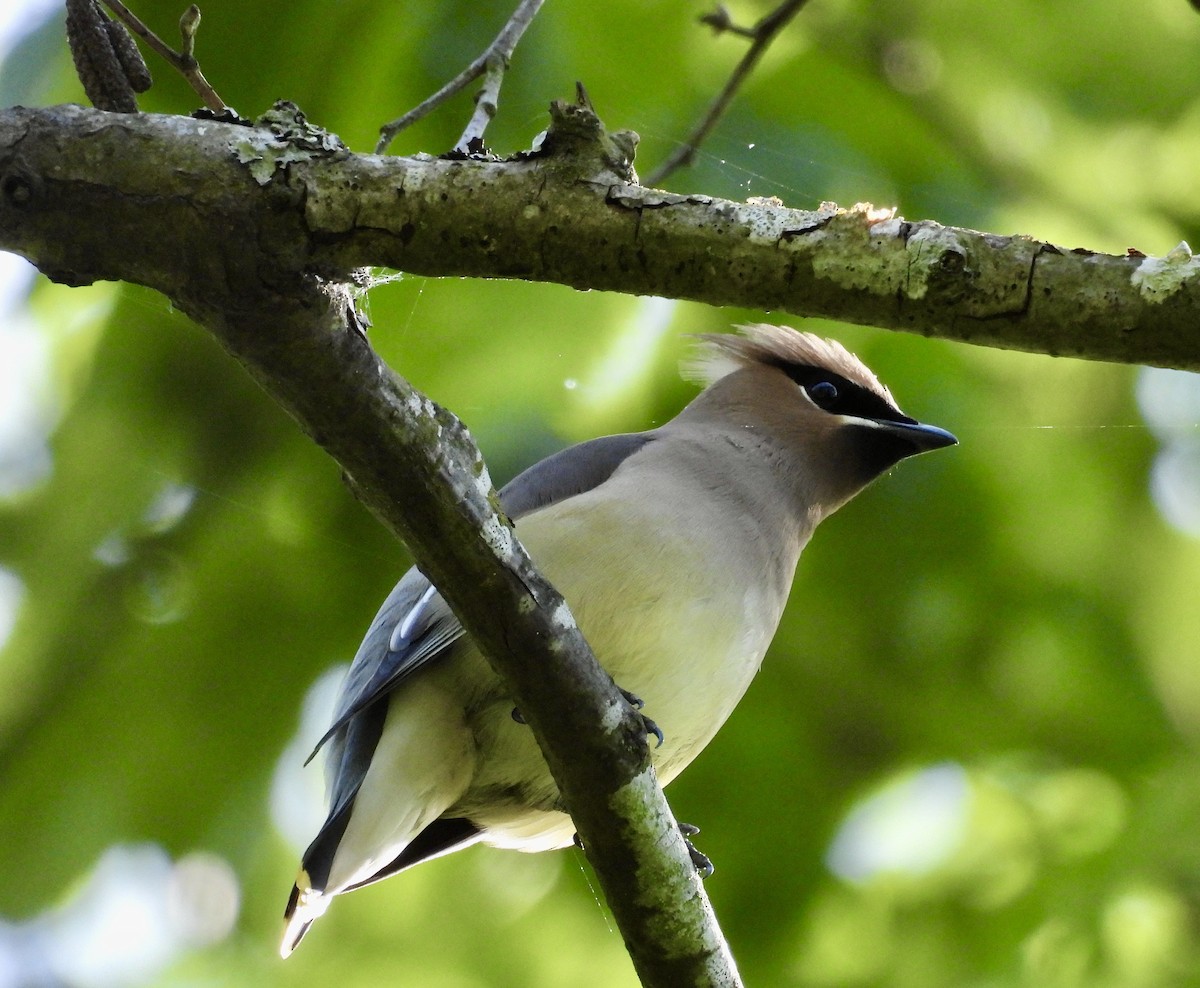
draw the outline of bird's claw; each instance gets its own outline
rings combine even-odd
[[[656,748],[661,747],[665,740],[665,735],[655,721],[640,713],[644,731],[647,736],[653,735],[657,739]],[[635,710],[640,712],[645,705],[642,699],[629,691],[618,687],[621,693],[626,700]]]
[[[698,875],[702,879],[707,879],[714,873],[715,867],[709,857],[697,849],[690,838],[700,832],[700,828],[694,825],[679,822],[678,826],[692,862]]]
[[[702,880],[710,877],[715,872],[715,867],[709,857],[697,849],[690,838],[700,832],[700,827],[682,822],[677,824],[696,873]],[[578,831],[572,837],[573,844],[580,850],[587,852]]]
[[[648,717],[641,715],[644,730],[647,736],[652,735],[656,738],[656,748],[660,748],[663,744],[665,740],[664,733],[654,721]]]
[[[629,704],[639,711],[645,706],[644,700],[631,692],[618,686],[619,691]]]
[[[665,736],[663,732],[653,720],[640,714],[644,730],[646,735],[653,735],[657,740],[656,748],[661,747],[665,740]],[[626,700],[639,712],[644,706],[644,701],[628,691],[622,689],[620,691]],[[519,724],[524,725],[528,723],[519,709],[514,707],[511,712],[512,720]]]

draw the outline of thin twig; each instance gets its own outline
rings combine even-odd
[[[785,0],[777,8],[765,16],[752,29],[738,28],[728,21],[728,14],[722,19],[720,6],[715,14],[706,15],[700,19],[719,32],[729,31],[752,39],[752,43],[721,91],[711,104],[695,128],[667,159],[645,179],[645,184],[652,187],[663,181],[677,169],[691,163],[699,146],[709,134],[724,114],[740,87],[778,34],[805,4],[808,0]]]
[[[513,14],[487,49],[454,78],[431,96],[402,116],[382,126],[374,153],[382,154],[401,131],[425,116],[486,72],[487,78],[476,102],[476,108],[466,129],[456,145],[456,150],[469,151],[468,145],[473,143],[481,148],[483,134],[496,110],[499,90],[512,53],[523,34],[545,0],[521,0]]]
[[[126,26],[145,41],[147,45],[180,72],[208,109],[218,114],[229,109],[204,76],[194,55],[195,37],[201,18],[199,7],[193,3],[180,18],[180,30],[183,50],[177,52],[164,42],[119,0],[102,0]]]
[[[755,29],[742,27],[734,23],[727,7],[723,3],[718,3],[714,10],[701,16],[698,21],[713,28],[714,34],[731,33],[753,40],[755,36]]]
[[[496,54],[488,58],[483,85],[475,100],[475,108],[465,130],[453,150],[464,153],[479,152],[484,151],[483,134],[497,111],[499,93],[507,67],[505,60],[500,55]]]

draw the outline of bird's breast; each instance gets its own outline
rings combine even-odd
[[[646,715],[658,723],[667,738],[655,759],[664,783],[678,773],[714,735],[746,690],[757,671],[781,615],[796,560],[783,560],[745,520],[727,516],[709,497],[676,494],[645,505],[632,519],[624,498],[581,497],[553,506],[517,525],[517,533],[550,580],[563,593],[596,656],[618,685],[644,699]]]
[[[594,653],[619,686],[644,700],[644,713],[664,731],[664,743],[652,751],[660,781],[669,782],[701,751],[728,717],[756,674],[782,612],[799,548],[770,541],[752,519],[727,510],[728,501],[710,496],[712,491],[623,489],[619,474],[596,491],[570,498],[519,519],[515,530],[541,570],[563,594]],[[569,842],[572,827],[530,730],[512,718],[513,705],[498,680],[490,677],[491,691],[479,692],[470,720],[479,759],[471,787],[451,813],[464,815],[486,831],[484,842],[532,851]],[[484,661],[473,650],[467,664]],[[472,673],[478,684],[491,673]]]

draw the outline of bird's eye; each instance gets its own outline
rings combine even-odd
[[[806,389],[810,398],[821,408],[828,409],[838,399],[838,388],[830,381],[818,381]]]

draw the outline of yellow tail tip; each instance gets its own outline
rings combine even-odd
[[[332,898],[321,891],[308,887],[308,875],[302,870],[291,892],[284,914],[285,927],[280,946],[280,957],[286,959],[297,947],[315,920],[325,912]]]

